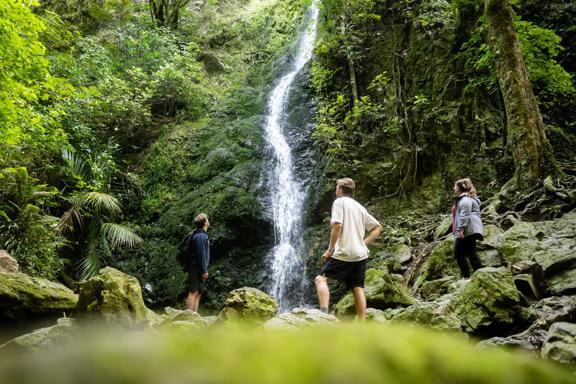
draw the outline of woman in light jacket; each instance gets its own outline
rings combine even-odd
[[[470,276],[468,260],[474,272],[482,266],[480,260],[477,255],[476,248],[476,240],[483,240],[483,227],[480,216],[480,202],[476,195],[476,190],[469,178],[455,181],[454,190],[457,198],[452,209],[452,226],[455,239],[455,256],[462,275],[465,279]]]

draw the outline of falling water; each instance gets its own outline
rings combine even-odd
[[[265,138],[271,150],[269,182],[271,212],[273,219],[275,235],[275,245],[269,254],[271,283],[270,292],[278,300],[281,310],[286,310],[295,305],[302,304],[304,291],[306,287],[304,261],[302,255],[302,234],[303,206],[306,195],[304,186],[294,176],[294,168],[291,149],[286,139],[285,132],[287,117],[285,111],[296,75],[311,58],[313,45],[315,40],[318,14],[318,9],[314,2],[309,10],[308,26],[299,43],[294,61],[289,73],[282,77],[270,96],[268,102],[268,114],[265,126]]]

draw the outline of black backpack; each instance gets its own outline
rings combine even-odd
[[[176,259],[179,264],[183,270],[187,270],[188,266],[194,264],[196,260],[194,253],[194,249],[192,243],[193,238],[196,233],[192,232],[185,237],[179,245],[176,254]]]

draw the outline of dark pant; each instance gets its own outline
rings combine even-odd
[[[462,239],[456,238],[455,241],[455,256],[462,275],[464,278],[468,278],[470,275],[468,263],[467,259],[468,259],[473,270],[474,271],[482,267],[481,262],[477,255],[476,246],[476,237],[472,236],[467,236]]]

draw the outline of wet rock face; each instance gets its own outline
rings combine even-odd
[[[143,301],[140,285],[137,279],[112,268],[108,268],[101,269],[98,275],[88,280],[80,285],[78,304],[74,312],[74,316],[80,318],[97,320],[116,325],[131,327],[147,324],[147,310]]]
[[[231,291],[225,303],[223,308],[218,316],[220,321],[231,320],[247,320],[257,322],[264,322],[275,316],[278,311],[278,304],[274,298],[267,294],[255,288],[245,287]]]
[[[78,300],[78,296],[65,286],[42,278],[34,278],[22,273],[0,273],[0,320],[6,321],[34,319],[34,318],[48,316],[60,316],[64,313],[71,313],[75,307]]]

